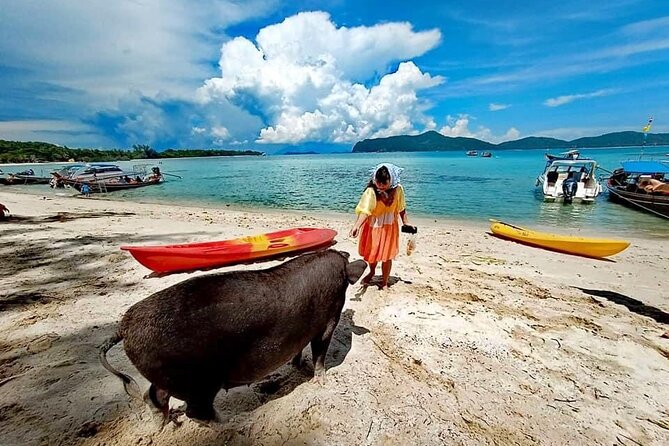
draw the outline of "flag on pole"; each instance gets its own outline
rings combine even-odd
[[[642,130],[644,133],[648,133],[650,130],[652,125],[653,119],[653,117],[650,117],[648,122],[642,129]]]

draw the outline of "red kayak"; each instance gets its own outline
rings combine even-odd
[[[287,253],[312,249],[331,245],[337,232],[331,229],[309,228],[295,228],[281,231],[228,240],[209,242],[172,245],[152,246],[121,246],[122,250],[129,251],[138,262],[157,273],[166,273],[204,269],[248,262],[260,259],[264,259]]]

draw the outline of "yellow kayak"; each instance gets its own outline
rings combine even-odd
[[[495,220],[491,220],[491,230],[495,235],[523,243],[548,249],[584,256],[598,258],[610,256],[619,253],[629,246],[630,242],[622,240],[580,237],[576,236],[569,236],[547,233],[530,230],[499,221]]]

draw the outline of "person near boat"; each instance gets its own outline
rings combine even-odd
[[[0,221],[4,220],[9,216],[10,212],[8,208],[4,205],[1,202],[0,204]]]
[[[362,284],[366,285],[370,283],[375,274],[377,264],[381,261],[382,271],[382,280],[379,287],[383,289],[387,287],[392,266],[392,260],[398,255],[399,249],[400,218],[404,225],[408,225],[404,190],[400,182],[400,175],[403,169],[393,164],[383,163],[376,166],[355,210],[358,217],[348,235],[352,237],[359,237],[359,253],[369,265],[371,271],[362,279]]]
[[[664,195],[669,195],[669,184],[653,178],[646,178],[648,179],[643,179],[639,181],[638,187],[644,190],[649,193],[660,193]]]

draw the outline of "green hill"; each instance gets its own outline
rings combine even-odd
[[[497,145],[497,149],[524,149],[547,148],[553,149],[554,148],[564,148],[569,146],[569,142],[558,139],[546,137],[527,137],[517,140],[504,142]]]
[[[422,134],[413,136],[405,135],[385,138],[367,139],[357,142],[353,148],[353,152],[383,152],[450,151],[485,150],[524,149],[560,149],[606,147],[635,146],[641,146],[644,142],[644,133],[631,131],[611,133],[595,137],[586,137],[568,141],[545,137],[528,137],[517,140],[504,142],[499,144],[493,144],[473,138],[455,137],[444,136],[435,131],[430,131]],[[646,145],[669,145],[669,133],[661,134],[647,134]]]
[[[444,151],[469,150],[490,149],[495,147],[495,145],[473,138],[459,137],[447,137],[435,131],[430,131],[422,134],[413,136],[405,135],[374,139],[366,139],[355,144],[352,152],[385,152],[404,151],[408,152],[423,151]]]

